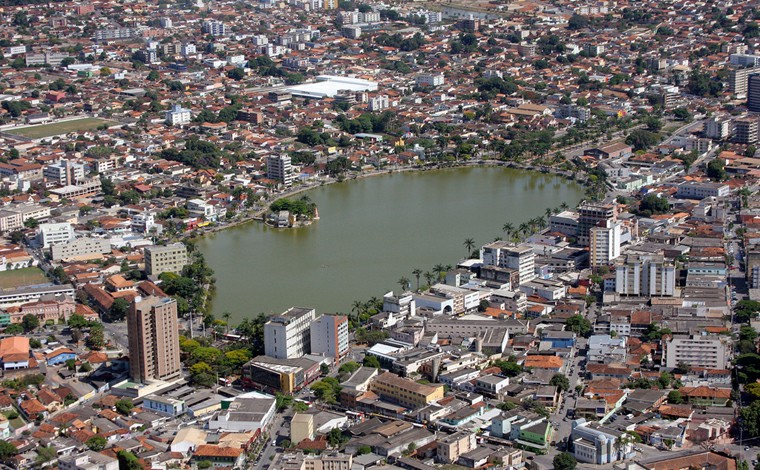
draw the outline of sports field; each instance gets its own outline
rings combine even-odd
[[[5,132],[34,139],[53,136],[78,131],[92,130],[104,124],[111,124],[113,122],[97,118],[82,118],[48,124],[9,129]]]
[[[30,267],[32,268],[27,268],[5,271],[0,272],[0,288],[4,289],[45,283],[49,282],[42,270],[36,267]]]

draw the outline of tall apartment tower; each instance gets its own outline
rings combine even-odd
[[[279,156],[269,156],[267,159],[267,177],[274,180],[277,180],[285,186],[290,186],[293,180],[291,158],[286,155],[281,155]]]
[[[328,357],[332,357],[337,361],[348,353],[349,349],[349,341],[348,318],[342,315],[322,315],[321,317],[313,321],[310,326],[311,354],[323,354]]]
[[[144,298],[137,297],[127,316],[127,320],[130,363],[130,375],[133,381],[140,383],[145,383],[154,380],[168,380],[179,377],[181,373],[179,338],[179,330],[177,316],[177,301],[169,297],[161,297],[151,296]]]
[[[592,268],[609,265],[613,261],[621,255],[621,244],[622,224],[619,222],[607,221],[604,226],[592,227],[590,230],[590,247],[589,251],[590,259],[589,261]]]
[[[735,120],[735,138],[736,142],[746,144],[753,144],[758,142],[758,133],[759,127],[757,118],[751,117],[746,117]]]
[[[747,68],[731,68],[729,72],[729,90],[731,94],[738,98],[743,98],[747,96],[748,80],[750,75],[760,72],[760,69],[753,67]]]
[[[591,228],[599,226],[606,226],[608,221],[615,221],[617,218],[617,209],[615,205],[611,204],[599,204],[594,203],[590,204],[585,204],[579,207],[578,230],[578,241],[581,245],[590,246],[590,232]]]
[[[183,243],[175,243],[163,246],[159,245],[144,247],[145,271],[148,276],[157,276],[165,272],[180,273],[188,261],[187,249]]]
[[[526,245],[516,245],[502,241],[497,241],[489,244],[484,245],[482,249],[484,264],[496,266],[502,268],[509,268],[518,271],[518,282],[521,286],[535,278],[535,254],[530,246]]]
[[[264,327],[265,355],[280,359],[286,359],[299,358],[311,352],[311,323],[316,318],[315,309],[298,307],[292,307],[282,314],[271,317]]]
[[[756,73],[749,76],[748,80],[747,93],[747,106],[750,112],[760,112],[760,73]]]

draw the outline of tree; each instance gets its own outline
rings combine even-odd
[[[677,390],[673,390],[669,392],[668,397],[668,403],[673,404],[682,404],[684,401],[681,393]]]
[[[86,341],[88,347],[93,350],[98,350],[102,349],[105,345],[105,341],[103,328],[100,324],[96,327],[91,328],[89,335]]]
[[[35,229],[39,226],[39,222],[37,219],[33,218],[29,218],[24,222],[24,226],[27,228],[31,229]]]
[[[232,79],[237,81],[241,80],[245,77],[245,73],[243,69],[238,67],[233,69],[228,72],[227,76]]]
[[[275,396],[276,400],[276,407],[278,412],[282,412],[292,405],[293,401],[293,396],[283,394],[278,392]]]
[[[366,355],[363,361],[363,366],[368,367],[372,367],[378,369],[382,368],[381,367],[380,363],[377,357],[372,355]]]
[[[147,76],[146,79],[149,81],[157,81],[161,78],[160,77],[159,73],[155,70],[151,70]]]
[[[52,446],[43,446],[37,447],[36,452],[37,452],[37,456],[36,463],[40,464],[54,460],[57,456],[57,452],[56,448]]]
[[[566,328],[580,336],[584,336],[591,332],[592,328],[591,324],[588,319],[587,319],[581,315],[575,315],[570,317],[566,321]]]
[[[336,403],[338,395],[340,394],[341,387],[337,379],[332,377],[326,377],[314,383],[311,387],[311,390],[315,393],[316,398],[326,403]]]
[[[129,302],[123,298],[116,298],[108,311],[108,319],[111,321],[120,321],[124,319],[126,315],[129,310],[130,306]]]
[[[636,129],[629,134],[626,138],[625,143],[632,146],[636,151],[640,150],[644,150],[659,143],[660,139],[660,135],[651,131],[640,129]]]
[[[104,449],[108,443],[104,437],[96,435],[87,440],[85,443],[88,448],[93,451],[97,452]]]
[[[371,453],[372,451],[371,447],[367,445],[361,445],[357,450],[357,455],[363,455]]]
[[[574,470],[577,466],[577,462],[576,458],[572,455],[566,452],[562,452],[554,457],[553,461],[553,465],[555,470]]]
[[[740,409],[743,425],[751,437],[755,437],[760,436],[760,401],[756,400],[748,406],[743,407]]]
[[[569,380],[564,374],[558,373],[553,375],[553,376],[550,380],[550,385],[557,387],[563,392],[569,389],[570,385]]]
[[[0,439],[0,462],[10,462],[11,458],[18,454],[18,449],[14,445],[9,442]]]
[[[22,319],[22,325],[24,332],[28,333],[35,330],[40,326],[40,322],[37,316],[30,314],[25,314]]]
[[[340,429],[336,427],[329,431],[327,436],[329,445],[332,447],[338,447],[349,440],[345,437]]]
[[[402,277],[397,281],[401,288],[402,292],[406,291],[409,287],[410,283],[409,279],[405,277]]]
[[[134,405],[130,399],[124,398],[116,401],[115,406],[117,412],[125,416],[130,415],[134,407]]]
[[[24,331],[23,327],[19,324],[12,324],[5,328],[4,333],[10,335],[17,335],[23,333]]]
[[[706,170],[706,175],[711,179],[717,181],[723,181],[727,178],[727,174],[725,170],[725,161],[719,158],[716,158],[708,163]]]
[[[670,206],[667,200],[654,194],[649,194],[643,198],[639,205],[639,214],[649,216],[655,214],[662,214],[670,212]]]
[[[494,361],[493,365],[500,368],[503,374],[508,377],[514,377],[522,373],[524,369],[521,365],[516,363],[513,358],[510,357],[507,361],[501,360]]]
[[[352,361],[348,361],[340,366],[339,371],[339,373],[345,375],[349,375],[356,371],[361,365],[356,362]]]
[[[464,242],[463,243],[467,250],[467,258],[471,257],[472,251],[475,245],[474,239],[472,238],[466,238]]]
[[[119,464],[119,470],[143,470],[143,467],[138,459],[135,454],[129,451],[123,450],[117,452],[117,456]]]

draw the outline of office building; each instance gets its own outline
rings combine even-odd
[[[52,245],[63,244],[73,240],[75,236],[73,226],[69,223],[45,223],[39,225],[37,237],[37,241],[42,247],[44,249],[50,248]]]
[[[748,76],[747,97],[747,107],[749,111],[754,112],[760,112],[760,73],[756,73]]]
[[[618,294],[632,296],[675,296],[676,269],[671,263],[666,262],[663,255],[644,256],[640,255],[629,255],[625,261],[617,265],[615,273],[616,279],[615,290]]]
[[[127,315],[130,367],[130,375],[132,380],[139,383],[146,383],[152,380],[170,380],[181,376],[179,337],[179,328],[177,318],[177,302],[174,298],[150,296],[145,298],[137,297],[135,301]]]
[[[502,241],[498,241],[485,245],[482,249],[484,265],[489,265],[496,266],[500,268],[510,268],[518,271],[518,283],[521,285],[527,283],[535,278],[535,255],[531,247],[527,245],[516,245]]]
[[[617,218],[617,209],[615,205],[611,204],[605,204],[591,203],[579,206],[578,229],[578,241],[581,245],[590,246],[590,232],[591,228],[599,226],[606,226],[607,221],[615,221]]]
[[[176,243],[168,245],[157,245],[145,247],[144,251],[145,263],[145,271],[148,276],[157,276],[165,272],[180,273],[188,263],[187,249],[183,243]]]
[[[80,181],[84,180],[85,175],[84,164],[62,159],[57,162],[47,165],[43,170],[43,175],[47,181],[55,183],[62,186],[73,185]]]
[[[271,156],[267,157],[267,178],[275,180],[286,186],[291,186],[293,179],[291,160],[290,156],[286,155],[279,155],[277,156]]]
[[[63,456],[58,459],[58,466],[59,470],[119,470],[119,464],[118,459],[96,452],[89,450],[81,452],[77,452],[72,455]]]
[[[182,125],[187,124],[191,122],[192,118],[191,110],[183,107],[177,104],[175,104],[170,110],[166,111],[165,116],[165,120],[167,124],[172,125]]]
[[[674,369],[681,364],[685,364],[691,367],[697,368],[718,369],[725,369],[727,356],[726,345],[725,341],[719,336],[703,334],[705,335],[677,335],[672,337],[664,343],[665,355],[665,366],[670,369]]]
[[[264,327],[265,354],[273,358],[284,359],[299,358],[311,352],[311,324],[315,317],[315,309],[311,308],[293,307],[281,314],[270,317]]]
[[[630,457],[633,453],[633,440],[628,438],[625,432],[612,427],[606,427],[597,423],[588,423],[583,417],[572,422],[572,433],[570,439],[573,443],[574,454],[577,462],[600,465],[612,463]]]
[[[334,358],[336,362],[348,353],[349,345],[348,317],[341,315],[322,315],[321,317],[311,322],[310,330],[311,346],[311,354],[322,354],[328,357]]]
[[[590,243],[589,258],[591,267],[607,266],[621,255],[621,246],[622,224],[619,222],[607,221],[604,226],[590,228]]]
[[[726,184],[721,183],[701,182],[692,181],[690,182],[680,184],[677,189],[676,197],[688,199],[703,199],[709,197],[727,197],[730,193],[730,187]]]
[[[287,394],[293,394],[307,386],[320,376],[320,363],[303,357],[292,359],[279,359],[264,355],[253,359],[243,366],[243,372],[241,380],[245,386],[261,389],[273,394],[279,392]]]
[[[393,373],[389,372],[385,372],[374,378],[370,385],[370,390],[376,394],[383,400],[391,402],[410,409],[417,409],[425,406],[444,397],[444,389],[443,385],[432,385],[420,384],[412,380],[400,377]]]
[[[104,238],[83,237],[71,240],[67,242],[53,245],[50,248],[51,257],[53,261],[69,260],[76,259],[89,259],[100,258],[102,255],[111,253],[110,239]]]
[[[758,120],[753,117],[746,117],[735,120],[735,138],[736,142],[749,145],[758,142]]]

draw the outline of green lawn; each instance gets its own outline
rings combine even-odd
[[[26,268],[0,272],[0,288],[4,289],[9,288],[46,283],[49,282],[42,270],[36,267],[29,268]]]
[[[104,124],[112,124],[112,121],[95,118],[83,118],[68,121],[39,125],[7,130],[6,133],[18,135],[34,139],[48,137],[78,131],[92,130]]]

